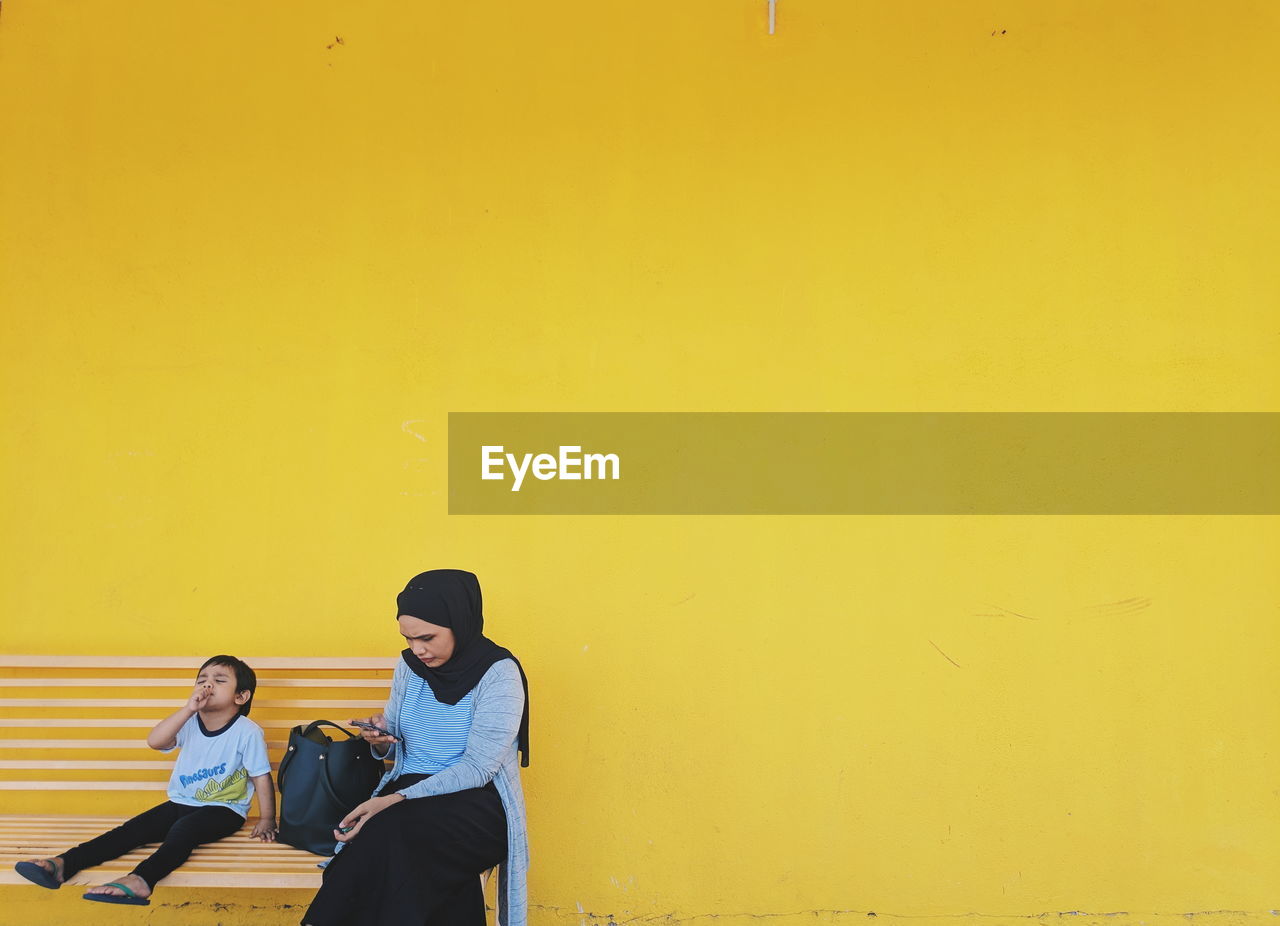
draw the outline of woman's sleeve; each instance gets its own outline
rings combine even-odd
[[[388,699],[383,713],[387,723],[387,729],[398,737],[398,715],[404,692],[405,682],[404,674],[407,670],[402,660],[398,660],[393,675],[392,683]],[[378,746],[370,746],[374,756],[380,759],[394,759],[397,743],[385,744],[386,753],[379,755]]]
[[[492,780],[514,749],[524,707],[524,693],[519,670],[514,661],[506,658],[494,664],[477,685],[474,712],[464,752],[456,763],[426,779],[400,791],[407,798],[424,797],[482,787]]]

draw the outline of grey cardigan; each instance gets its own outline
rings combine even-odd
[[[524,706],[524,694],[519,669],[510,658],[494,663],[476,685],[472,706],[471,725],[463,755],[455,764],[401,791],[408,800],[481,787],[494,780],[507,819],[508,857],[498,870],[498,921],[501,926],[527,926],[527,874],[529,859],[524,799],[521,786],[516,741]],[[385,714],[389,731],[400,738],[399,713],[411,672],[403,660],[397,661]],[[404,755],[392,744],[387,755],[394,758],[393,768],[385,774],[375,794],[401,773]]]

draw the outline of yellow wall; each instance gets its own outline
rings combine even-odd
[[[419,568],[463,565],[482,576],[492,636],[521,654],[532,681],[535,761],[527,773],[533,847],[532,924],[761,914],[787,926],[888,914],[986,919],[1071,911],[1264,917],[1280,904],[1278,521],[1246,517],[1006,518],[451,518],[446,515],[446,413],[452,410],[1280,410],[1277,328],[1277,15],[1270,3],[779,1],[778,35],[766,35],[763,0],[402,3],[7,0],[0,18],[0,280],[4,420],[0,651],[394,655],[393,594]],[[65,922],[83,903],[6,887],[8,909]],[[297,922],[260,891],[237,922]]]

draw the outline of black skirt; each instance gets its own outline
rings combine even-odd
[[[507,859],[507,835],[505,811],[493,782],[481,788],[402,801],[382,811],[366,822],[360,834],[340,851],[325,870],[322,885],[302,921],[307,926],[486,926],[485,905],[478,875]],[[382,791],[389,794],[427,776],[414,775],[397,778]]]

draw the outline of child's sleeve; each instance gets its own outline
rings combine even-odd
[[[169,748],[159,750],[162,754],[166,754],[184,746],[187,742],[189,729],[194,720],[194,714],[193,717],[187,720],[179,729],[175,737],[175,744]]]
[[[249,776],[258,776],[271,773],[271,769],[262,728],[254,727],[247,738],[244,750],[243,759],[245,768]]]

